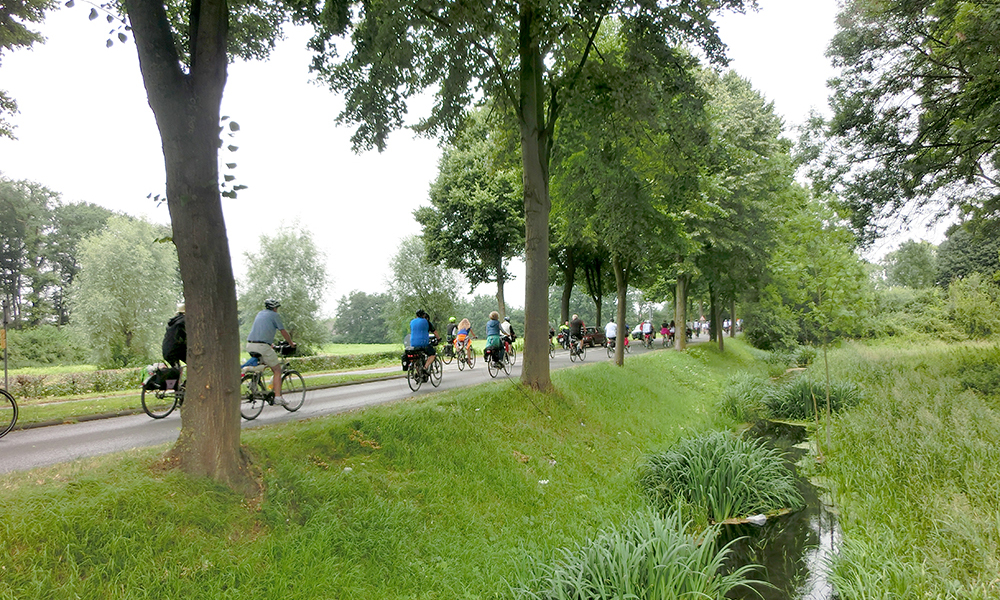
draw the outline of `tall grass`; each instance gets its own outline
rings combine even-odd
[[[794,476],[779,450],[766,447],[762,441],[741,439],[726,432],[713,432],[684,440],[671,449],[648,457],[640,475],[641,486],[654,506],[662,511],[668,510],[680,500],[706,510],[710,519],[715,522],[783,509],[802,507],[803,500],[795,485]]]
[[[825,412],[827,397],[827,385],[825,381],[816,379],[809,375],[802,375],[794,378],[769,390],[762,399],[770,416],[781,419],[806,420],[814,419],[816,408]],[[837,413],[846,408],[856,405],[861,400],[861,389],[851,381],[834,380],[830,382],[829,389],[830,408],[832,412]]]
[[[835,359],[841,373],[868,383],[864,402],[839,416],[834,423],[823,474],[832,485],[841,512],[846,551],[833,566],[842,598],[1000,598],[1000,510],[996,499],[1000,497],[1000,397],[978,393],[962,385],[964,352],[940,343],[919,348],[890,345],[846,346]]]
[[[622,526],[605,529],[575,549],[563,551],[557,561],[539,568],[540,572],[533,581],[514,588],[514,598],[529,600],[615,600],[629,598],[639,600],[670,600],[682,598],[723,598],[728,592],[753,582],[747,578],[754,566],[746,565],[728,573],[725,564],[731,543],[718,550],[715,541],[719,530],[713,527],[696,536],[690,532],[690,524],[683,522],[680,511],[674,510],[661,514],[651,511],[639,512]]]
[[[244,431],[242,440],[267,491],[265,497],[248,501],[206,481],[190,479],[160,466],[157,450],[145,450],[0,477],[0,599],[123,598],[493,598],[521,573],[529,557],[548,558],[646,506],[633,478],[639,461],[649,449],[672,444],[683,435],[714,426],[712,406],[732,359],[726,355],[658,352],[629,360],[623,369],[605,363],[552,372],[558,393],[535,393],[505,381],[346,414]]]

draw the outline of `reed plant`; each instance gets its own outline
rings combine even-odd
[[[817,408],[822,412],[826,410],[827,392],[827,384],[823,381],[813,379],[810,375],[803,375],[794,378],[783,384],[774,387],[768,391],[763,400],[769,415],[774,418],[797,420],[813,420]],[[830,381],[829,389],[830,409],[834,414],[846,408],[856,405],[861,400],[861,389],[851,381]]]
[[[653,511],[641,511],[619,527],[605,529],[575,549],[562,551],[560,558],[537,569],[538,573],[532,581],[512,587],[514,598],[521,600],[671,600],[685,598],[722,598],[735,589],[759,582],[748,579],[755,565],[744,565],[734,570],[726,568],[726,560],[733,542],[717,549],[718,527],[712,527],[696,535],[691,532],[690,523],[685,523],[678,509],[660,513]]]
[[[705,509],[710,520],[717,523],[725,520],[802,506],[803,500],[795,485],[794,474],[778,449],[767,447],[763,441],[743,439],[726,432],[718,431],[687,438],[668,451],[649,455],[641,469],[639,484],[654,507],[661,511],[670,511],[678,500]]]
[[[771,388],[770,379],[754,371],[742,370],[731,376],[722,393],[718,405],[720,412],[741,423],[752,422],[767,417],[767,407],[764,400]]]

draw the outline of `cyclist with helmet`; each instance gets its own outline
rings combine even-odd
[[[447,339],[446,354],[454,355],[454,343],[457,335],[458,325],[456,317],[450,317],[446,332]]]
[[[277,311],[281,304],[277,299],[267,299],[264,303],[265,308],[258,313],[251,328],[246,346],[246,352],[259,354],[263,363],[271,368],[273,374],[272,383],[272,388],[274,392],[274,404],[284,406],[288,405],[281,395],[281,363],[272,346],[276,333],[280,332],[287,343],[291,346],[295,346],[290,334],[284,327],[282,320]]]
[[[512,344],[516,339],[516,334],[510,322],[509,316],[505,316],[503,320],[500,324],[500,328],[502,336],[504,337],[504,341],[508,342]]]
[[[416,317],[410,321],[410,334],[409,345],[414,348],[423,351],[426,356],[425,366],[425,370],[429,371],[436,355],[436,350],[434,346],[431,342],[431,335],[437,336],[436,329],[429,319],[429,315],[422,309],[416,310]]]

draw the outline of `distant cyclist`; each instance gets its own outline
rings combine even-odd
[[[510,322],[510,318],[505,315],[503,322],[500,323],[500,330],[505,342],[513,344],[516,339],[516,334],[513,327]]]
[[[502,362],[504,357],[504,347],[502,341],[502,326],[499,320],[499,313],[496,311],[492,311],[486,324],[486,343],[487,349],[492,353],[492,360],[496,363]]]
[[[613,348],[614,347],[617,335],[617,325],[613,319],[606,324],[605,330],[605,334],[607,341],[608,345]]]
[[[290,335],[284,326],[277,309],[281,306],[280,301],[273,299],[267,299],[264,303],[265,308],[258,313],[251,328],[246,346],[246,352],[259,354],[263,363],[271,368],[273,374],[272,381],[272,388],[274,392],[274,404],[284,406],[288,405],[281,395],[281,362],[272,346],[276,333],[280,332],[287,343],[291,346],[295,346]]]
[[[569,324],[569,330],[571,343],[573,347],[571,351],[578,352],[581,344],[585,327],[584,323],[577,314],[574,314],[572,319]]]

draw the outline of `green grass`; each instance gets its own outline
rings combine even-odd
[[[661,352],[629,360],[623,369],[606,362],[552,373],[560,393],[542,394],[499,382],[343,415],[245,431],[242,437],[268,491],[261,501],[248,502],[215,485],[158,468],[160,447],[0,477],[0,553],[3,557],[0,598],[488,598],[505,596],[531,562],[550,562],[564,551],[641,509],[645,503],[634,478],[639,460],[653,448],[669,447],[684,435],[718,425],[711,407],[734,358],[703,351],[684,354]]]
[[[829,483],[842,514],[841,523],[846,543],[834,565],[834,577],[843,598],[1000,598],[1000,511],[997,500],[1000,496],[1000,396],[980,393],[963,386],[963,358],[969,354],[946,344],[909,345],[873,344],[865,346],[849,344],[831,355],[831,368],[837,375],[866,385],[865,399],[858,406],[839,415],[830,430],[832,443],[820,472]]]

